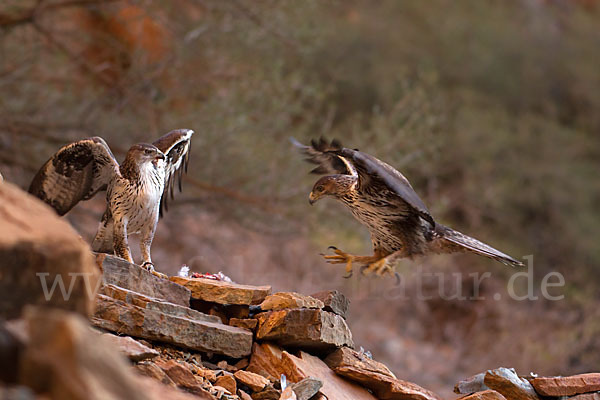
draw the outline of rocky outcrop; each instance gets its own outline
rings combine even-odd
[[[311,297],[321,300],[324,304],[324,310],[329,311],[341,316],[346,319],[349,307],[350,302],[343,294],[336,290],[332,291],[324,291],[313,294]]]
[[[498,392],[492,390],[488,390],[490,389],[482,391],[473,393],[469,395],[460,398],[460,400],[507,400],[503,395]]]
[[[41,201],[9,183],[5,182],[0,185],[0,260],[0,316],[8,319],[20,317],[24,306],[31,304],[74,311],[87,316],[93,312],[94,296],[100,276],[89,247],[77,234],[67,222],[59,218],[55,211]]]
[[[258,320],[257,338],[263,340],[271,340],[285,346],[301,347],[320,351],[345,346],[353,347],[352,335],[344,319],[333,313],[317,309],[291,309],[261,313],[256,316]]]
[[[96,263],[103,272],[102,279],[103,285],[107,286],[111,285],[144,295],[151,298],[160,299],[164,301],[185,307],[190,307],[190,302],[191,294],[189,290],[168,280],[157,277],[145,269],[130,263],[116,256],[105,254],[96,254]]]
[[[485,375],[484,380],[484,384],[489,388],[498,392],[508,399],[521,400],[539,400],[539,397],[529,382],[525,379],[518,376],[514,369],[504,368],[500,368],[492,370],[488,370]]]
[[[531,383],[539,395],[556,397],[563,396],[569,396],[596,391],[600,391],[600,373],[589,373],[566,377],[540,377],[531,380]]]
[[[336,374],[319,358],[302,351],[296,356],[290,354],[285,351],[282,354],[282,367],[291,382],[299,382],[305,378],[310,377],[316,378],[324,383],[320,391],[328,400],[343,400],[347,399],[364,400],[372,400],[377,399],[364,388],[356,384],[342,378]]]
[[[489,370],[466,379],[456,384],[455,393],[468,394],[460,399],[495,399],[524,400],[549,399],[590,400],[600,400],[600,373],[590,373],[564,377],[519,377],[514,369],[504,368],[500,368],[493,370]]]
[[[246,305],[259,305],[271,292],[271,286],[258,286],[243,285],[202,278],[194,278],[170,277],[171,281],[183,286],[190,290],[193,298],[196,299],[221,304]]]
[[[302,295],[294,292],[280,292],[267,296],[264,301],[260,305],[260,307],[263,311],[278,310],[300,308],[305,308],[324,309],[324,304],[322,301],[309,296]]]
[[[348,348],[341,348],[327,357],[325,361],[328,366],[339,375],[358,383],[370,389],[376,394],[379,399],[387,399],[400,400],[405,399],[436,400],[440,399],[437,395],[413,383],[397,379],[394,375],[385,365],[373,360],[365,355]]]
[[[161,393],[175,399],[184,398],[177,393],[157,385],[152,381],[147,381],[137,377],[127,364],[125,360],[112,345],[99,334],[91,331],[87,322],[80,316],[60,310],[51,310],[39,308],[28,308],[25,315],[29,339],[21,358],[19,369],[19,382],[39,393],[44,393],[53,399],[83,400],[88,399],[159,399]],[[153,390],[144,390],[151,386]]]
[[[107,340],[111,342],[118,350],[132,361],[137,362],[157,357],[160,354],[155,350],[139,342],[128,336],[118,336],[106,333],[102,335]]]
[[[198,351],[211,352],[239,358],[250,354],[252,343],[252,333],[247,330],[222,324],[218,322],[209,322],[205,320],[196,320],[170,315],[154,309],[143,308],[103,295],[98,295],[97,309],[92,321],[95,326],[111,331],[151,340],[155,340],[174,344],[186,348]]]

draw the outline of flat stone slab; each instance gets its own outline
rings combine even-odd
[[[500,393],[509,400],[539,400],[539,398],[531,384],[525,379],[519,377],[516,373],[514,369],[504,368],[499,368],[492,370],[488,370],[485,375],[484,380],[484,384],[491,389]]]
[[[104,337],[119,349],[119,351],[133,361],[138,362],[144,360],[151,359],[158,356],[159,352],[143,344],[128,336],[118,336],[108,333],[101,335]]]
[[[324,291],[316,293],[311,295],[311,297],[321,300],[324,304],[324,310],[332,312],[341,316],[346,319],[349,308],[350,301],[343,294],[336,290],[331,291]]]
[[[281,361],[283,350],[274,344],[267,342],[262,343],[254,342],[252,349],[252,354],[249,365],[246,370],[263,376],[274,382],[279,381],[282,369],[281,368]]]
[[[154,298],[162,300],[182,306],[189,307],[191,294],[189,290],[169,280],[157,277],[138,265],[132,264],[120,258],[113,255],[98,253],[96,256],[96,262],[98,266],[103,272],[103,285],[113,285]]]
[[[454,392],[458,394],[469,394],[477,392],[485,391],[489,389],[484,383],[484,380],[486,373],[482,372],[461,381],[456,384],[454,388]]]
[[[326,396],[328,400],[346,400],[350,399],[357,400],[375,400],[376,398],[364,388],[335,374],[321,359],[304,352],[300,352],[298,357],[284,351],[282,354],[282,368],[290,382],[297,383],[308,377],[312,377],[321,381],[323,385],[319,390],[321,394]]]
[[[600,392],[596,392],[594,393],[587,393],[574,396],[567,398],[570,400],[600,400]]]
[[[260,306],[263,311],[277,310],[301,308],[321,309],[325,306],[323,302],[310,296],[308,296],[293,292],[278,292],[271,295],[267,296]]]
[[[220,317],[214,315],[210,315],[182,306],[146,296],[114,285],[105,285],[100,288],[99,293],[113,298],[145,309],[159,311],[174,316],[186,318],[198,321],[203,321],[221,323]]]
[[[337,374],[344,377],[372,390],[379,399],[408,400],[440,400],[441,398],[434,393],[413,383],[397,379],[391,371],[383,364],[369,358],[363,354],[348,348],[340,348],[326,358],[325,363]]]
[[[496,391],[488,389],[480,392],[476,392],[466,396],[460,398],[459,400],[507,400],[503,395]]]
[[[565,396],[569,396],[586,393],[600,391],[600,373],[588,373],[571,376],[563,377],[541,377],[535,378],[530,381],[537,393],[544,396],[550,396],[554,397]]]
[[[317,309],[289,309],[262,313],[255,316],[258,320],[257,339],[271,340],[285,346],[289,346],[323,350],[344,346],[353,347],[352,335],[344,319],[340,316],[333,313]]]
[[[221,304],[254,305],[260,304],[271,292],[271,286],[254,286],[237,284],[214,280],[201,278],[187,278],[172,276],[170,280],[189,289],[193,298],[210,302]]]
[[[97,327],[111,331],[151,340],[156,340],[199,351],[216,353],[236,358],[241,358],[250,354],[252,346],[252,332],[247,330],[214,322],[194,320],[183,317],[170,315],[154,309],[146,309],[101,294],[97,296],[96,309],[92,322]]]

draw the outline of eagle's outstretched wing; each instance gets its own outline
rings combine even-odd
[[[173,189],[175,185],[175,177],[176,173],[179,190],[183,190],[181,185],[183,172],[187,172],[188,165],[189,161],[190,145],[191,138],[194,132],[193,130],[185,129],[178,129],[170,132],[164,135],[155,141],[153,145],[160,149],[166,156],[166,163],[165,186],[161,199],[160,210],[161,217],[164,211],[168,211],[168,197],[173,198]]]
[[[313,139],[311,142],[311,146],[305,146],[292,137],[290,140],[294,146],[298,148],[303,155],[305,155],[305,160],[318,166],[311,171],[311,173],[318,174],[350,174],[352,173],[344,162],[339,156],[339,152],[343,149],[341,143],[334,139],[330,143],[323,138],[321,138],[317,141]]]
[[[73,208],[79,201],[91,199],[98,191],[105,190],[108,184],[118,171],[119,165],[105,141],[99,137],[93,137],[75,142],[63,147],[44,164],[33,179],[29,188],[29,192],[47,203],[55,209],[59,215],[63,215]]]
[[[365,188],[369,186],[376,190],[378,185],[384,185],[390,190],[396,193],[402,200],[419,213],[422,218],[428,221],[435,226],[435,223],[426,206],[416,193],[406,178],[398,171],[388,164],[366,153],[354,149],[343,148],[339,154],[350,161],[357,170],[359,177],[359,188]]]
[[[344,148],[339,141],[334,140],[330,143],[322,137],[319,141],[312,140],[311,146],[305,146],[292,139],[292,143],[307,156],[307,161],[320,165],[311,172],[319,174],[339,173],[344,174],[353,174],[355,169],[359,179],[359,188],[364,191],[371,191],[375,192],[385,188],[398,195],[398,198],[415,210],[420,216],[435,226],[434,221],[425,205],[416,193],[406,178],[398,171],[388,164],[370,155],[355,149]]]

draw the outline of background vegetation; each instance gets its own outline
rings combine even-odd
[[[600,360],[598,296],[600,170],[600,29],[600,3],[590,0],[448,1],[364,1],[72,0],[4,0],[0,6],[0,168],[5,178],[25,188],[40,165],[64,143],[94,134],[105,138],[120,159],[133,142],[150,141],[173,128],[194,128],[192,167],[184,191],[160,225],[153,252],[162,270],[173,273],[184,262],[197,271],[223,271],[240,282],[273,283],[276,289],[305,291],[338,287],[353,299],[351,322],[358,343],[392,366],[397,375],[443,391],[461,377],[503,364],[517,367],[518,372],[569,373],[594,369]],[[431,284],[432,300],[396,299],[386,291],[393,284],[385,280],[341,280],[341,271],[323,263],[317,255],[329,245],[365,254],[371,249],[367,234],[341,207],[329,201],[309,209],[306,198],[314,180],[287,140],[291,135],[303,141],[322,135],[338,138],[348,146],[362,149],[401,169],[439,220],[517,256],[534,254],[536,287],[547,272],[558,271],[566,277],[564,302],[491,300],[515,271],[473,256],[430,258],[399,266],[407,274],[417,265],[425,271],[445,272],[444,281],[459,291],[451,272],[493,272],[493,278],[484,285],[484,301],[443,300]],[[101,197],[78,207],[68,218],[87,240],[91,238],[103,207]],[[407,278],[409,294],[415,290],[415,276]]]

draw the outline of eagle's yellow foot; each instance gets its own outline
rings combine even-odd
[[[376,261],[368,264],[361,270],[363,275],[369,275],[372,271],[378,276],[382,276],[387,273],[394,274],[394,269],[392,265],[390,265],[389,260],[386,256]]]
[[[152,274],[160,278],[164,279],[168,279],[168,276],[155,270],[153,263],[147,261],[143,263],[141,267],[145,269]]]
[[[330,249],[334,251],[335,255],[328,255],[320,254],[323,256],[327,263],[334,264],[346,264],[346,275],[344,275],[344,278],[350,278],[353,273],[353,269],[352,264],[356,259],[358,257],[344,252],[340,250],[333,246],[331,246],[327,249]]]

